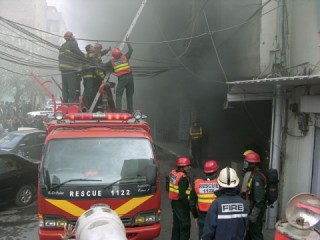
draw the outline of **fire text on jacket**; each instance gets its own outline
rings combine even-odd
[[[243,212],[244,211],[244,207],[243,203],[234,203],[230,204],[222,204],[222,213],[240,212]]]

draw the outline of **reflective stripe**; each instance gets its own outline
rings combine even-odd
[[[253,179],[256,175],[256,171],[254,171],[251,175],[248,181],[245,194],[246,200],[249,200],[249,196],[251,193],[251,191],[253,183]],[[264,189],[266,193],[267,185],[267,181],[265,176],[260,171],[260,174],[264,180]]]
[[[115,211],[120,217],[126,214],[131,211],[137,207],[142,204],[153,196],[152,194],[151,196],[149,196],[133,198],[128,201],[122,205],[115,209]]]
[[[201,128],[197,128],[193,129],[195,128],[190,128],[189,132],[192,139],[193,140],[197,140],[201,138],[202,136],[202,128],[200,127]]]
[[[170,178],[169,189],[169,199],[174,200],[178,200],[179,198],[179,182],[182,177],[185,174],[181,172],[176,172],[176,170],[172,170],[170,173],[169,178]]]
[[[218,219],[228,219],[241,218],[245,218],[249,215],[247,214],[233,214],[229,215],[218,215]]]
[[[198,202],[201,203],[207,203],[211,204],[213,201],[213,199],[199,199],[198,197]]]
[[[203,199],[215,199],[216,197],[216,195],[214,194],[200,194],[199,193],[198,198]]]
[[[114,59],[114,57],[111,61],[113,68],[114,71],[116,76],[119,77],[126,74],[131,73],[132,71],[127,58],[125,55],[123,55],[118,59]]]
[[[81,65],[79,64],[74,63],[73,65],[69,64],[60,63],[59,66],[61,69],[76,70],[80,71],[81,69]]]
[[[69,50],[62,50],[64,51],[60,51],[59,54],[60,55],[62,55],[68,53],[73,53]]]
[[[116,73],[122,70],[129,68],[129,64],[128,63],[124,63],[122,64],[116,65],[114,68],[114,70]]]
[[[178,186],[175,185],[171,183],[169,185],[169,191],[177,193],[179,193],[179,189]]]
[[[85,210],[78,206],[66,200],[62,200],[48,199],[44,199],[48,202],[60,209],[74,216],[79,217]]]
[[[213,192],[219,189],[219,187],[217,183],[217,179],[208,180],[200,179],[196,179],[195,182],[195,191],[196,193],[198,198],[197,203],[198,209],[203,212],[207,212],[210,207],[211,203],[216,200],[217,197],[216,196]]]
[[[79,217],[86,210],[66,200],[44,199],[48,202],[58,208],[76,217]],[[150,199],[154,195],[149,195],[151,196],[148,196],[132,198],[114,210],[120,217],[128,213],[142,204],[146,201]]]
[[[81,77],[85,78],[92,78],[96,77],[92,74],[86,74]]]
[[[176,170],[172,170],[170,173],[169,178],[170,178],[169,187],[169,199],[174,200],[179,200],[179,182],[180,180],[185,174],[181,172],[176,172]],[[186,194],[189,201],[190,195],[191,187],[189,183],[188,189],[186,189]]]

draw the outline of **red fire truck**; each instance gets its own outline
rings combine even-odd
[[[79,216],[93,205],[100,203],[108,204],[111,208],[117,212],[126,228],[127,239],[155,239],[160,233],[160,178],[158,168],[158,162],[155,153],[149,126],[143,119],[143,115],[138,112],[133,114],[123,113],[79,113],[71,111],[60,112],[59,108],[55,113],[55,119],[48,124],[48,135],[45,142],[45,146],[39,170],[38,204],[39,240],[61,240],[59,234],[63,234],[63,226],[68,223],[75,224]]]

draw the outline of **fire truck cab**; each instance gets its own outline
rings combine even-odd
[[[160,179],[157,160],[149,126],[143,119],[143,115],[138,112],[134,114],[122,113],[70,113],[64,114],[58,110],[55,114],[55,120],[49,123],[47,129],[48,133],[39,170],[38,205],[38,215],[39,227],[38,232],[40,240],[60,240],[66,224],[75,224],[79,216],[95,204],[108,204],[120,217],[126,229],[127,239],[153,239],[160,235]]]

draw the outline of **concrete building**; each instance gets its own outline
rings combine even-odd
[[[319,122],[320,104],[320,73],[319,69],[320,55],[319,41],[320,19],[320,2],[316,0],[305,1],[284,0],[280,1],[262,1],[267,5],[262,12],[260,43],[260,68],[264,74],[253,80],[232,82],[231,89],[228,94],[228,101],[254,101],[270,99],[273,103],[272,123],[270,145],[270,166],[279,170],[281,179],[280,186],[279,209],[275,208],[269,211],[267,226],[272,228],[278,216],[283,218],[287,202],[295,195],[302,192],[308,192],[320,196],[320,126]],[[272,9],[277,9],[267,16]]]
[[[67,30],[64,20],[62,16],[62,13],[58,11],[56,7],[52,6],[48,6],[46,11],[47,19],[46,30],[51,33],[54,34],[47,37],[47,40],[59,46],[63,44],[64,43],[64,39],[61,37]],[[58,36],[54,36],[54,35],[57,35]]]
[[[59,82],[60,75],[58,68],[58,47],[64,41],[62,37],[56,37],[65,33],[65,26],[61,14],[53,7],[48,7],[46,0],[26,0],[28,1],[18,0],[13,1],[5,0],[0,0],[0,15],[5,19],[0,31],[6,43],[11,45],[3,50],[9,54],[8,61],[1,59],[2,65],[5,69],[1,69],[2,81],[14,85],[10,90],[6,90],[6,94],[17,95],[13,98],[17,99],[19,95],[22,100],[31,101],[34,107],[43,105],[44,99],[47,95],[39,85],[30,77],[30,73],[34,72],[38,75],[58,75],[57,79]],[[60,89],[49,79],[43,78],[42,81],[48,83],[47,87],[57,96],[61,95]],[[51,35],[45,32],[51,32],[57,36]],[[14,62],[9,61],[13,58]],[[8,23],[5,22],[8,19]],[[44,41],[49,41],[50,43]]]
[[[38,105],[39,99],[37,96],[41,96],[42,93],[32,79],[28,76],[34,69],[27,66],[29,64],[37,64],[38,59],[34,55],[43,51],[42,47],[27,34],[23,33],[24,29],[42,38],[45,38],[45,33],[33,29],[46,29],[46,0],[29,0],[25,1],[21,0],[12,1],[6,0],[0,0],[0,14],[3,18],[0,33],[1,31],[3,41],[6,42],[7,46],[1,46],[2,51],[9,55],[5,56],[7,60],[2,59],[1,62],[2,69],[0,70],[2,78],[1,78],[3,89],[6,94],[13,96],[13,99],[18,103],[20,100],[31,101],[34,107]]]

